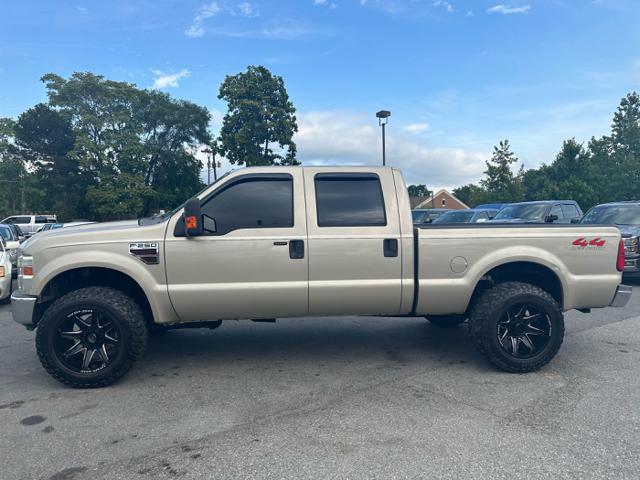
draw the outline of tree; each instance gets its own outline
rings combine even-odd
[[[487,169],[485,172],[485,178],[481,180],[480,184],[494,202],[514,202],[522,199],[521,170],[519,175],[514,175],[511,167],[518,162],[518,159],[510,149],[508,140],[504,140],[494,147],[494,151],[490,160],[486,162]]]
[[[410,185],[406,188],[408,188],[408,192],[410,197],[428,197],[432,194],[431,193],[424,184],[420,184],[416,185]]]
[[[54,120],[55,113],[69,122],[73,136],[73,145],[64,156],[66,161],[77,166],[77,180],[83,201],[74,209],[77,214],[99,219],[125,218],[149,214],[152,210],[172,208],[185,198],[197,192],[202,186],[199,176],[201,164],[195,155],[199,145],[209,143],[211,139],[207,129],[211,114],[206,109],[186,101],[175,100],[165,93],[139,89],[132,84],[107,80],[102,76],[87,72],[75,73],[67,79],[54,74],[46,74],[42,79],[46,86],[49,99],[48,111],[42,110],[39,120]],[[43,132],[52,130],[41,126],[38,131]],[[37,150],[31,145],[23,143],[33,151]]]
[[[25,184],[27,175],[22,157],[19,155],[19,151],[16,146],[13,131],[15,123],[12,119],[6,118],[0,118],[0,219],[25,209]]]
[[[39,104],[20,115],[14,127],[16,143],[21,148],[25,162],[31,166],[31,178],[37,181],[40,187],[40,210],[45,211],[55,212],[63,218],[73,217],[79,211],[85,191],[82,187],[84,183],[80,177],[81,173],[77,161],[68,155],[74,146],[75,137],[69,117],[44,104]]]
[[[282,77],[273,75],[268,69],[262,66],[249,66],[246,71],[232,76],[227,76],[220,87],[218,98],[228,102],[228,112],[224,117],[220,135],[220,153],[233,164],[252,166],[269,165],[295,165],[300,163],[296,160],[296,146],[292,137],[298,130],[294,107],[288,96]],[[276,152],[271,147],[272,143],[278,146]]]
[[[480,186],[473,184],[468,184],[454,189],[453,192],[454,196],[464,203],[472,208],[480,204],[487,203],[492,203],[492,199],[486,191]]]

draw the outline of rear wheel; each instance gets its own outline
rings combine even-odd
[[[431,315],[426,317],[430,322],[439,327],[447,328],[449,327],[453,327],[466,321],[467,317],[464,315]]]
[[[89,287],[72,292],[55,301],[47,310],[38,324],[36,339],[36,348],[42,365],[57,380],[72,387],[85,388],[108,386],[124,376],[143,353],[145,348],[148,334],[143,312],[132,299],[120,291],[104,287]]]
[[[483,354],[497,367],[508,372],[523,373],[537,370],[548,363],[557,353],[563,341],[564,333],[564,319],[559,305],[549,293],[533,285],[517,282],[507,282],[498,285],[483,293],[474,306],[469,321],[469,329],[470,335],[479,351]]]

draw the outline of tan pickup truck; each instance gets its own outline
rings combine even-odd
[[[228,174],[173,212],[136,221],[95,224],[45,232],[23,243],[19,265],[19,289],[12,294],[13,319],[31,329],[37,328],[36,349],[43,365],[57,380],[75,387],[106,386],[123,376],[143,353],[149,331],[164,328],[218,326],[221,320],[238,319],[266,320],[281,317],[365,315],[426,317],[436,325],[452,325],[468,320],[470,336],[481,352],[498,368],[511,372],[532,372],[549,362],[558,351],[564,336],[563,311],[626,305],[632,289],[620,284],[624,253],[617,228],[579,225],[493,225],[413,227],[407,189],[399,170],[381,167],[268,167],[243,169]]]

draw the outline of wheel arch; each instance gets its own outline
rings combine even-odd
[[[528,259],[526,260],[514,260],[505,262],[486,269],[477,281],[473,290],[469,304],[468,309],[471,309],[475,301],[482,292],[494,285],[507,282],[514,281],[528,283],[538,287],[547,292],[557,301],[561,309],[563,308],[565,301],[566,288],[561,278],[555,270],[550,266],[540,262]]]
[[[120,291],[133,298],[143,311],[148,322],[154,322],[158,317],[149,295],[142,286],[141,282],[128,273],[112,267],[93,265],[83,265],[62,270],[49,277],[40,290],[40,300],[37,305],[34,314],[34,324],[38,322],[44,311],[53,301],[70,292],[84,287],[97,286],[110,287]]]

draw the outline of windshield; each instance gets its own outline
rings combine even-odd
[[[493,220],[506,220],[513,219],[536,220],[543,220],[548,205],[541,203],[537,203],[535,204],[518,204],[505,207],[495,216]]]
[[[452,211],[443,214],[433,221],[434,224],[451,223],[470,223],[474,215],[474,212],[462,211]]]
[[[593,208],[585,215],[581,221],[584,224],[606,224],[611,225],[615,224],[620,225],[640,225],[640,206],[615,206],[597,207]]]
[[[1,227],[0,230],[0,236],[6,241],[11,241],[13,240],[13,236],[11,231],[10,228],[6,227]]]

